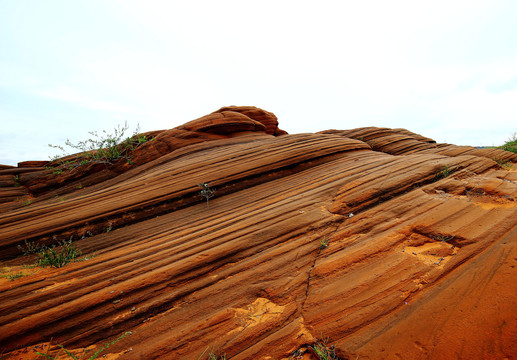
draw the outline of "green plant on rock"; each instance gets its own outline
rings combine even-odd
[[[64,266],[80,256],[81,255],[81,251],[77,249],[76,245],[72,243],[72,238],[67,241],[65,240],[59,243],[58,244],[59,249],[56,248],[56,245],[52,245],[52,247],[45,247],[38,253],[38,257],[37,264],[44,267],[49,266],[59,268]]]
[[[441,169],[443,170],[441,170],[435,174],[435,181],[438,180],[445,178],[451,174],[451,170],[448,165],[444,165],[446,166]]]
[[[315,344],[311,346],[311,348],[316,355],[321,360],[333,360],[338,359],[333,346],[329,347],[326,342],[327,341],[322,340],[318,340]]]
[[[111,342],[107,343],[103,346],[88,359],[89,360],[93,360],[97,358],[99,354],[127,336],[132,334],[132,331],[127,331],[116,339]],[[58,345],[65,353],[67,355],[74,360],[78,360],[81,358],[79,358],[66,349],[65,349],[63,345]],[[58,358],[57,356],[59,353],[54,356],[49,355],[48,352],[44,353],[37,352],[37,354],[43,356],[48,359],[53,360],[57,360]],[[50,347],[50,341],[49,343],[49,349]]]
[[[92,136],[88,139],[77,143],[72,143],[68,138],[64,144],[75,152],[79,154],[74,157],[66,160],[62,159],[70,156],[64,146],[48,144],[50,147],[58,149],[62,151],[63,155],[53,157],[50,167],[53,171],[53,174],[57,175],[63,172],[63,170],[73,170],[78,167],[87,165],[92,163],[109,165],[121,159],[125,159],[131,165],[134,151],[138,146],[153,139],[139,133],[139,128],[138,126],[133,135],[124,139],[124,135],[129,128],[126,121],[123,127],[119,125],[115,128],[113,133],[109,133],[104,129],[100,135],[96,130],[88,133]]]
[[[9,272],[6,274],[2,274],[1,277],[8,279],[11,281],[13,281],[19,278],[26,276],[23,272],[13,273]]]
[[[500,149],[511,152],[516,153],[517,153],[517,133],[513,133],[512,135],[507,141],[504,145],[497,147]]]
[[[212,351],[214,350],[210,351],[209,351],[208,355],[207,360],[227,360],[226,355],[227,354],[222,355],[219,357]],[[207,348],[198,359],[198,360],[202,359],[203,356],[208,349],[209,348]]]
[[[66,349],[65,349],[63,345],[58,345],[68,356],[75,360],[80,360],[77,357]],[[43,356],[48,359],[53,360],[57,360],[58,358],[57,356],[55,357],[48,354],[48,350],[47,353],[43,354],[45,353],[35,352],[38,354]],[[50,343],[49,346],[50,348]]]
[[[209,199],[210,199],[215,196],[215,189],[208,187],[210,186],[206,183],[202,183],[199,185],[202,189],[199,194],[206,199],[207,205],[207,209],[209,206]]]
[[[227,360],[226,358],[226,354],[222,355],[219,358],[214,352],[214,346],[216,345],[213,345],[211,350],[209,345],[207,347],[199,357],[198,360],[201,360],[207,351],[208,351],[208,356],[207,360]]]
[[[327,238],[323,238],[320,243],[320,249],[322,249],[322,250],[327,248],[329,244],[329,240]]]
[[[498,159],[494,159],[498,164],[500,167],[506,170],[511,170],[513,168],[513,164],[509,161],[505,161],[501,158],[496,158]]]
[[[317,357],[321,360],[337,360],[339,359],[335,352],[335,350],[334,346],[330,346],[330,348],[327,344],[329,339],[319,339],[321,340],[317,340],[315,344],[311,346],[310,347]]]
[[[209,353],[209,355],[208,360],[226,360],[226,355],[221,355],[220,358],[216,357],[218,356],[212,353]]]

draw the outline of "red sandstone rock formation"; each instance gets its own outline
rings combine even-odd
[[[326,338],[341,359],[508,359],[517,358],[517,171],[502,169],[493,159],[517,163],[517,155],[501,151],[437,144],[432,140],[402,129],[369,128],[289,135],[279,129],[275,115],[254,107],[227,107],[171,130],[152,132],[156,139],[136,149],[134,165],[121,162],[108,167],[91,166],[71,174],[52,174],[41,162],[0,169],[0,253],[4,272],[28,274],[12,281],[0,277],[0,352],[8,359],[37,359],[36,351],[57,353],[60,344],[85,360],[104,345],[131,331],[103,352],[110,359],[207,359],[210,352],[232,359],[281,359],[316,358],[308,349],[319,338]],[[71,237],[89,260],[77,261],[58,269],[22,267],[35,260],[33,255],[19,257],[18,245],[29,243],[48,244]],[[217,191],[208,206],[199,194],[199,183],[207,183]]]

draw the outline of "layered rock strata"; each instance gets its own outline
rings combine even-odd
[[[76,354],[91,355],[107,342],[119,339],[103,352],[113,359],[197,359],[226,354],[227,359],[293,359],[305,352],[322,337],[341,359],[476,359],[517,357],[517,172],[501,168],[494,158],[517,164],[515,153],[442,145],[406,130],[370,128],[290,135],[279,129],[275,115],[254,107],[229,107],[174,129],[152,133],[155,139],[136,150],[134,165],[114,164],[111,168],[91,169],[78,175],[48,175],[48,170],[20,171],[18,186],[8,186],[17,168],[3,169],[3,188],[17,188],[25,199],[5,201],[0,214],[0,254],[5,270],[27,274],[14,280],[0,279],[0,351],[13,359],[43,351],[50,342],[55,353],[58,343]],[[48,244],[71,237],[87,259],[73,262],[60,269],[23,268],[35,255],[18,257],[18,247],[28,243]],[[203,182],[217,191],[208,203],[199,194]],[[63,186],[51,191],[50,184]]]

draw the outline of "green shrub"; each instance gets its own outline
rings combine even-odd
[[[121,159],[125,159],[131,165],[134,151],[138,146],[153,139],[139,133],[139,126],[135,131],[132,136],[124,139],[124,135],[129,128],[126,122],[122,128],[119,124],[113,133],[109,133],[105,130],[100,134],[94,131],[90,132],[91,138],[74,144],[68,138],[64,144],[73,150],[73,153],[79,153],[76,157],[71,160],[63,160],[64,157],[71,156],[64,146],[48,144],[50,147],[59,149],[64,153],[60,156],[51,157],[52,162],[50,167],[55,175],[59,175],[64,170],[72,170],[80,166],[84,166],[92,163],[96,163],[109,165]]]
[[[514,153],[517,153],[517,133],[513,133],[511,137],[509,138],[505,144],[497,148]]]
[[[38,253],[38,257],[37,264],[41,266],[51,266],[57,268],[63,267],[64,266],[75,259],[81,255],[81,251],[72,243],[72,238],[68,241],[65,240],[59,243],[58,242],[59,249],[56,249],[56,244],[49,248],[45,247]]]
[[[328,339],[324,339],[320,340],[317,340],[315,344],[311,346],[311,348],[318,357],[318,359],[323,360],[333,360],[338,359],[338,357],[335,352],[335,348],[332,346],[328,347],[330,346],[327,345]]]
[[[445,178],[451,174],[451,170],[448,165],[445,165],[445,166],[443,169],[436,173],[434,179],[436,181]]]

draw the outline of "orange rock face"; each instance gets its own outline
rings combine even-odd
[[[226,354],[226,359],[317,359],[316,343],[335,349],[336,359],[512,359],[517,357],[517,172],[495,162],[517,163],[517,155],[503,151],[445,145],[403,129],[370,128],[327,131],[315,134],[285,134],[273,114],[254,107],[227,107],[171,130],[153,132],[154,140],[141,145],[134,153],[134,165],[122,162],[106,167],[90,166],[72,174],[54,174],[37,163],[26,162],[24,167],[0,169],[0,255],[4,277],[0,278],[0,352],[7,359],[44,359],[37,352],[68,358],[58,344],[85,360],[104,347],[98,358],[117,359],[205,359]],[[21,256],[21,249],[72,239],[84,255],[60,269],[23,266],[35,261],[35,255]],[[208,200],[200,195],[202,182],[216,191]]]

